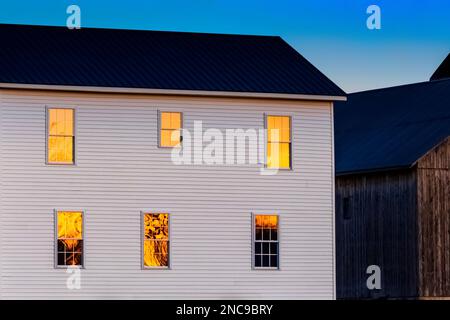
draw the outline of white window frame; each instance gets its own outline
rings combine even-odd
[[[276,213],[257,213],[253,212],[251,215],[252,223],[251,221],[252,232],[251,255],[252,270],[280,270],[281,256],[280,239],[280,214]],[[257,267],[255,264],[255,256],[256,254],[255,250],[256,236],[256,232],[255,217],[258,216],[277,216],[277,240],[275,241],[270,240],[269,243],[274,242],[278,244],[277,267],[263,267],[265,266]],[[258,242],[262,242],[260,239]]]
[[[183,144],[183,137],[184,117],[184,113],[180,111],[179,111],[158,110],[157,111],[157,144],[158,148],[165,149],[181,148]],[[180,144],[177,146],[162,146],[161,143],[161,129],[162,131],[161,124],[161,113],[179,113],[180,115]]]
[[[46,106],[45,111],[45,122],[46,120],[45,127],[46,134],[45,141],[45,164],[51,166],[76,166],[76,162],[77,156],[76,157],[77,146],[77,129],[76,131],[77,125],[77,108],[73,107]],[[49,141],[49,109],[66,109],[73,110],[73,162],[50,162],[48,157],[50,156],[48,151],[49,145],[48,139]]]
[[[264,143],[265,157],[264,166],[266,170],[272,170],[289,171],[293,171],[294,164],[293,163],[293,126],[292,128],[293,122],[293,116],[289,114],[280,114],[264,113],[264,128],[266,133],[265,144]],[[290,137],[289,150],[290,155],[289,164],[289,168],[269,168],[268,165],[268,142],[269,138],[268,129],[268,123],[267,119],[269,116],[278,117],[288,117],[289,119],[290,132],[289,130]]]
[[[171,243],[172,245],[171,235],[172,231],[171,230],[171,214],[166,210],[154,211],[156,210],[145,210],[140,212],[140,248],[141,270],[168,270],[172,269],[171,264],[172,260],[171,258],[172,248]],[[168,215],[168,231],[169,233],[167,241],[168,243],[168,266],[145,266],[144,261],[144,243],[145,239],[144,228],[144,214],[160,214],[162,213]]]
[[[54,218],[54,269],[63,269],[72,268],[77,267],[75,268],[85,269],[86,263],[86,247],[85,218],[86,210],[80,209],[54,209],[54,214],[53,212]],[[82,239],[83,243],[82,252],[82,265],[59,265],[58,262],[58,212],[82,212]]]

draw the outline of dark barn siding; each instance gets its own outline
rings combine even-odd
[[[337,298],[379,298],[416,297],[418,293],[417,247],[416,192],[416,176],[414,170],[401,171],[381,172],[374,174],[365,174],[342,176],[336,177],[336,194],[337,294]],[[368,290],[366,286],[367,275],[366,270],[368,266],[373,264],[381,267],[382,290]],[[344,216],[344,209],[348,209],[347,220]]]
[[[418,187],[419,249],[420,293],[422,297],[450,297],[450,170],[450,138],[443,143],[433,149],[418,162]]]

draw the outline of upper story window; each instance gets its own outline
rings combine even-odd
[[[57,238],[56,240],[57,258],[57,266],[83,266],[83,212],[79,211],[56,211]]]
[[[143,264],[144,268],[160,267],[167,268],[169,267],[169,213],[143,213]]]
[[[254,240],[253,238],[254,246],[254,268],[265,268],[278,269],[279,265],[279,247],[278,224],[278,215],[273,215],[264,214],[260,215],[254,215],[253,228]]]
[[[47,162],[50,164],[74,164],[74,142],[75,138],[74,133],[74,109],[58,108],[50,108],[47,112],[48,123],[47,138]]]
[[[268,115],[266,119],[267,129],[267,167],[277,169],[291,169],[291,116],[276,116]]]
[[[174,147],[180,145],[182,140],[181,132],[182,124],[182,113],[178,112],[160,112],[159,115],[159,147]]]

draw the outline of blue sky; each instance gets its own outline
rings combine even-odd
[[[128,0],[124,1],[88,0],[3,1],[0,5],[0,23],[10,23],[51,25],[65,25],[67,17],[66,9],[69,4],[78,4],[81,9],[82,27],[96,27],[228,33],[272,35],[280,35],[335,82],[346,91],[350,92],[428,80],[431,74],[450,51],[450,0],[444,0],[240,0]],[[366,26],[366,9],[371,3],[381,7],[381,30],[369,30]]]

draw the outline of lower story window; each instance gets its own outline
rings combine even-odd
[[[143,264],[144,268],[161,267],[169,267],[169,213],[143,213]]]
[[[57,236],[56,243],[57,266],[83,266],[83,212],[79,211],[56,211]]]
[[[279,268],[279,251],[278,228],[278,215],[263,214],[259,215],[254,215],[253,228],[254,226],[254,240],[253,238],[254,246],[254,268]]]

